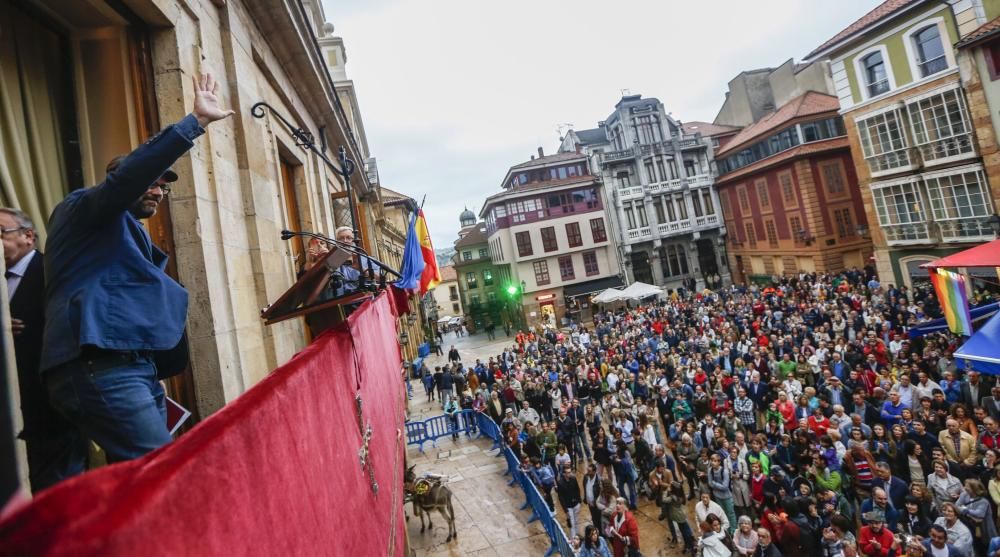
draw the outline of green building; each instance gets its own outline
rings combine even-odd
[[[488,248],[485,223],[477,223],[474,213],[466,209],[461,216],[462,227],[459,238],[455,243],[455,253],[452,263],[457,275],[457,280],[467,324],[472,331],[480,331],[490,322],[494,323],[498,330],[502,330],[503,324],[509,321],[515,324],[519,321],[511,318],[505,304],[509,296],[504,292],[501,277],[507,274],[491,261]],[[514,307],[519,313],[520,303]]]

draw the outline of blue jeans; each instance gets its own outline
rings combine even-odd
[[[578,460],[580,456],[584,456],[588,461],[591,457],[591,453],[584,436],[584,430],[579,430],[573,437],[573,451],[577,456]]]
[[[83,436],[95,442],[105,450],[109,462],[118,462],[136,458],[167,444],[172,440],[166,424],[165,394],[159,382],[155,365],[147,356],[123,357],[120,365],[105,367],[106,362],[89,362],[80,358],[46,373],[46,382],[53,407],[78,427]]]

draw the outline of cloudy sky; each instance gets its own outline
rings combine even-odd
[[[592,128],[610,113],[623,91],[659,98],[674,116],[684,121],[713,120],[723,100],[727,82],[742,70],[777,66],[789,58],[799,59],[878,4],[881,0],[628,0],[608,1],[504,0],[323,0],[326,16],[346,42],[348,76],[355,81],[371,150],[377,158],[382,185],[420,200],[426,195],[425,211],[436,248],[451,246],[457,236],[459,214],[466,206],[478,213],[486,196],[496,192],[509,166],[528,160],[540,145],[550,154],[557,149],[560,125],[572,124],[575,129]]]

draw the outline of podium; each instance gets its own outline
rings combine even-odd
[[[347,313],[343,306],[354,304],[371,296],[371,291],[356,291],[343,296],[333,298],[323,295],[329,292],[328,286],[331,279],[331,273],[352,260],[352,254],[345,250],[331,245],[330,251],[311,268],[303,273],[293,285],[274,302],[263,309],[260,314],[266,325],[270,325],[293,318],[304,316],[313,338],[331,327],[345,320]]]

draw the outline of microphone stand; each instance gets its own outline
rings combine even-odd
[[[385,272],[380,273],[381,277],[380,286],[385,287],[385,274],[390,273],[398,278],[402,278],[399,272],[390,267],[381,261],[369,255],[364,249],[359,246],[333,239],[318,233],[303,231],[299,232],[287,230],[281,230],[281,239],[286,240],[297,236],[313,238],[323,242],[329,245],[333,245],[350,253],[367,259],[368,269],[370,276],[374,277],[373,263]]]

